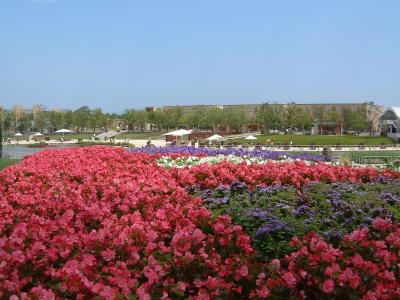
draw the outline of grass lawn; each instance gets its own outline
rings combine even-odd
[[[296,135],[261,135],[257,136],[258,140],[254,140],[236,139],[227,141],[230,143],[234,142],[239,143],[265,144],[268,139],[274,142],[275,146],[279,141],[282,145],[286,143],[289,144],[291,140],[294,145],[310,145],[313,143],[316,145],[334,145],[338,143],[342,145],[357,145],[363,143],[366,145],[378,145],[383,143],[387,144],[385,145],[394,144],[393,140],[387,137],[377,136],[335,136],[313,135],[302,135],[304,136]]]
[[[1,159],[0,157],[0,170],[2,170],[8,166],[9,166],[16,163],[20,161],[21,160],[15,159]]]
[[[126,133],[122,133],[116,136],[115,138],[118,139],[128,139],[126,138],[133,139],[147,139],[150,137],[153,139],[159,139],[161,138],[163,133],[157,132],[128,132]]]

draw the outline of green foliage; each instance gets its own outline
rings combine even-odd
[[[270,130],[280,128],[283,115],[283,110],[282,110],[280,105],[276,103],[272,103],[266,102],[267,103],[263,103],[257,112],[257,120],[263,127],[263,131],[265,132],[269,132]]]

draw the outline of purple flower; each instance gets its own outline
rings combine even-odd
[[[300,153],[292,154],[294,153],[283,152],[264,150],[251,150],[239,148],[220,149],[206,148],[197,148],[189,146],[171,146],[169,147],[149,147],[129,148],[128,151],[134,153],[162,154],[167,155],[167,154],[180,153],[191,155],[205,154],[209,156],[224,155],[233,155],[243,157],[243,156],[254,157],[260,157],[264,159],[277,160],[281,160],[285,157],[289,157],[293,159],[298,159],[310,161],[322,161],[324,160],[323,156],[306,153]]]
[[[400,204],[400,197],[392,194],[393,193],[388,192],[384,192],[380,194],[380,198],[387,203],[391,205]]]

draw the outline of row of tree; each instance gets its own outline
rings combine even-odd
[[[366,106],[360,107],[355,111],[347,108],[338,111],[335,107],[327,111],[323,106],[317,106],[310,110],[298,106],[294,103],[285,104],[267,103],[262,104],[256,111],[246,111],[242,108],[238,107],[220,109],[216,107],[197,106],[188,111],[178,106],[165,110],[148,111],[142,110],[127,110],[121,117],[130,129],[144,130],[145,126],[150,123],[160,130],[181,127],[200,129],[206,129],[216,131],[221,128],[228,128],[233,131],[240,131],[242,125],[249,125],[256,124],[261,125],[263,131],[292,129],[299,130],[310,130],[314,123],[331,122],[342,123],[347,130],[370,130],[371,124],[367,121]]]
[[[355,111],[348,109],[339,110],[334,107],[327,111],[323,106],[315,106],[311,109],[304,109],[294,103],[280,104],[267,102],[252,111],[236,106],[220,108],[216,107],[198,106],[188,110],[178,106],[169,109],[157,110],[140,110],[128,109],[122,115],[104,113],[99,108],[91,109],[87,106],[83,106],[76,110],[56,111],[45,111],[36,105],[32,112],[20,114],[13,110],[9,111],[4,111],[2,120],[3,130],[7,133],[13,131],[25,132],[30,131],[41,131],[53,132],[61,128],[71,129],[76,132],[91,131],[106,131],[114,126],[120,126],[124,129],[126,128],[132,131],[158,130],[163,131],[182,127],[217,131],[227,129],[240,132],[242,125],[259,124],[263,131],[292,129],[297,130],[310,130],[315,122],[331,122],[342,123],[347,130],[370,130],[365,106],[360,107]]]
[[[45,111],[36,107],[33,111],[28,113],[24,112],[22,113],[18,110],[3,111],[2,116],[2,124],[3,130],[7,136],[12,132],[21,132],[21,133],[37,131],[42,132],[44,131],[52,133],[62,128],[70,129],[76,132],[82,132],[88,130],[95,132],[98,131],[106,131],[113,126],[115,120],[119,118],[119,115],[113,114],[103,113],[101,108],[91,109],[87,106],[83,106],[78,109],[73,111],[72,110],[60,111],[56,110],[50,111]]]
[[[339,111],[336,107],[326,110],[324,106],[315,106],[311,109],[304,109],[294,103],[290,103],[283,105],[275,103],[268,103],[268,102],[261,105],[256,114],[257,122],[262,125],[265,131],[280,129],[294,128],[298,130],[310,130],[312,126],[316,123],[330,122],[337,123],[342,123],[346,130],[350,130],[359,131],[366,130],[370,131],[372,128],[372,124],[367,117],[366,105],[359,107],[354,111],[348,108],[344,108]]]
[[[223,110],[216,107],[210,107],[200,106],[194,107],[191,111],[187,112],[181,106],[176,106],[176,107],[164,110],[153,110],[149,111],[128,109],[121,117],[121,118],[130,130],[144,130],[146,124],[151,124],[152,128],[163,131],[181,127],[200,129],[209,129],[216,131],[222,127],[228,127],[234,130],[239,130],[242,124],[247,124],[249,120],[243,110],[237,109],[225,109]]]

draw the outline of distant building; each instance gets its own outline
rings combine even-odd
[[[395,140],[400,143],[400,107],[389,107],[384,111],[380,117],[380,124],[381,132],[387,134],[387,135]]]

